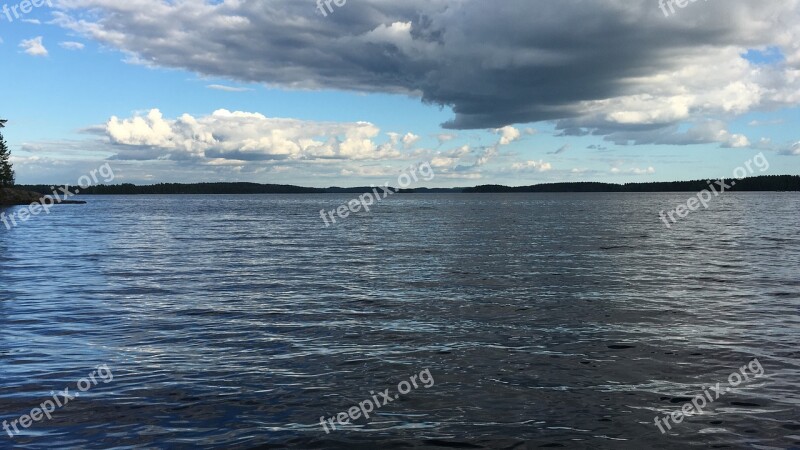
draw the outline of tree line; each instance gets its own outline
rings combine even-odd
[[[287,185],[229,182],[188,184],[174,183],[162,183],[151,185],[141,185],[128,184],[91,186],[80,190],[81,195],[194,195],[251,194],[314,194],[347,193],[358,194],[372,192],[374,188],[368,187],[340,188],[336,187],[322,188],[313,188]],[[404,189],[399,193],[588,193],[683,192],[698,192],[708,189],[709,180],[618,184],[593,182],[557,183],[517,187],[489,185],[468,188]],[[736,185],[726,190],[739,191],[800,191],[800,176],[785,175],[781,176],[761,176],[736,180]],[[48,194],[52,192],[53,187],[49,185],[18,186],[27,190]],[[69,186],[70,192],[80,188]]]
[[[557,183],[515,187],[496,185],[488,185],[462,189],[464,193],[506,193],[521,192],[532,193],[605,192],[698,192],[708,189],[709,180],[695,180],[689,181],[635,183],[619,184],[591,182]],[[760,176],[736,180],[736,185],[726,190],[739,191],[800,191],[800,176],[788,175],[772,176]]]

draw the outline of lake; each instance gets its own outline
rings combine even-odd
[[[347,202],[354,195],[82,197],[88,205],[62,205],[9,231],[0,226],[0,420],[15,421],[68,388],[73,398],[28,427],[0,434],[0,448],[195,448],[402,448],[406,446],[484,448],[564,447],[569,448],[684,448],[692,446],[787,448],[800,446],[800,198],[796,193],[727,193],[667,230],[658,213],[686,203],[689,193],[653,194],[402,194],[327,227],[318,214]],[[708,399],[702,412],[683,417],[661,433],[655,417],[669,417],[699,396]],[[335,416],[356,406],[361,418],[341,426]],[[704,395],[719,382],[724,393]]]

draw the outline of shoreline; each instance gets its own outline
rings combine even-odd
[[[80,195],[242,195],[265,194],[358,194],[372,192],[374,188],[365,186],[346,188],[337,187],[319,188],[285,185],[238,182],[234,183],[165,183],[150,185],[121,184],[117,185],[97,185],[83,188],[69,185],[64,188],[73,192],[80,189]],[[468,194],[483,193],[649,193],[698,192],[708,188],[709,180],[694,180],[690,181],[634,183],[621,184],[594,182],[573,182],[538,184],[526,186],[485,185],[472,187],[400,189],[391,187],[392,191],[402,194],[464,193]],[[731,192],[800,192],[800,175],[768,175],[739,179]],[[52,185],[19,185],[14,188],[47,196],[52,190]]]

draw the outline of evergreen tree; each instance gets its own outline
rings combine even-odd
[[[15,173],[9,160],[10,156],[10,152],[1,132],[0,135],[0,187],[9,187],[15,185]],[[6,120],[0,120],[0,128],[5,127]]]

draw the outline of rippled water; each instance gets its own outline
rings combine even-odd
[[[13,421],[51,397],[50,392],[71,388],[100,364],[108,364],[114,380],[100,383],[12,439],[0,434],[0,448],[219,447],[378,448],[407,446],[485,448],[560,446],[571,448],[681,448],[711,445],[758,448],[800,447],[800,195],[730,193],[667,231],[657,213],[686,202],[688,194],[401,195],[326,229],[318,210],[336,208],[351,196],[230,196],[90,197],[84,206],[61,206],[10,231],[0,226],[0,419]],[[727,384],[728,375],[757,357],[765,375],[731,391],[662,436],[653,417],[675,411],[710,384]],[[318,421],[349,408],[428,368],[436,384],[416,389],[379,409],[372,418],[326,435]]]

